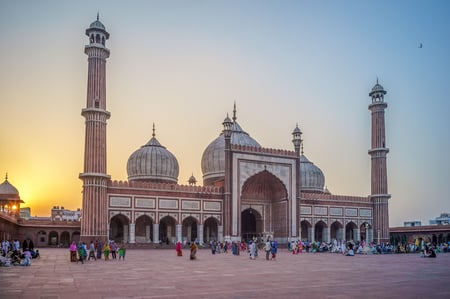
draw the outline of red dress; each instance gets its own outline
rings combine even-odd
[[[177,256],[182,256],[182,247],[181,242],[177,242],[176,247]]]

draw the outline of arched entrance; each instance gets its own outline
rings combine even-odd
[[[241,236],[243,241],[247,242],[252,239],[256,237],[260,237],[263,233],[262,228],[262,218],[260,214],[255,210],[250,208],[245,210],[241,214]]]
[[[61,236],[59,246],[64,247],[68,247],[70,244],[70,233],[66,231],[65,231],[61,233]]]
[[[188,242],[193,242],[197,240],[198,240],[197,224],[197,220],[193,217],[189,217],[185,218],[182,223],[182,240]]]
[[[329,240],[326,240],[325,237],[326,237],[324,232],[326,227],[326,224],[322,221],[320,221],[316,223],[314,228],[315,234],[314,232],[315,240],[310,240],[313,241],[318,241],[323,242],[321,241],[329,242]]]
[[[172,217],[170,216],[166,216],[160,220],[159,229],[159,240],[163,243],[168,244],[177,242],[176,241],[176,220]]]
[[[58,233],[55,231],[51,231],[49,234],[49,244],[47,245],[54,246],[55,246],[59,244],[59,242]]]
[[[360,240],[363,241],[363,239],[366,243],[371,242],[372,242],[371,237],[369,233],[371,226],[368,222],[365,222],[361,224],[360,229]]]
[[[122,214],[118,214],[111,218],[110,223],[110,229],[109,240],[113,240],[117,243],[123,243],[128,242],[129,235],[128,232],[129,224],[129,220],[126,216]]]
[[[340,222],[336,221],[332,223],[330,227],[330,236],[331,240],[336,240],[341,241],[344,239],[343,230],[343,226]]]
[[[213,240],[218,240],[218,226],[219,224],[217,219],[212,217],[209,217],[204,223],[204,229],[203,234],[204,238],[204,242],[208,243]]]
[[[346,225],[345,230],[346,241],[356,241],[357,239],[357,237],[355,233],[355,229],[357,229],[357,227],[355,223],[351,221]]]
[[[311,225],[308,221],[304,220],[302,221],[301,222],[301,240],[304,241],[308,241],[309,239],[309,230],[312,226]]]
[[[289,232],[288,201],[288,195],[286,187],[280,179],[268,171],[264,170],[248,178],[242,186],[241,201],[241,238],[247,240],[251,237],[263,237],[270,235],[279,242],[287,242]]]
[[[153,222],[152,218],[147,215],[142,215],[136,219],[135,226],[135,239],[136,243],[148,243],[152,242],[153,238]]]

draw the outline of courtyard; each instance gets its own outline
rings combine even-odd
[[[69,249],[43,248],[39,259],[32,261],[31,267],[0,267],[0,298],[197,298],[299,298],[303,297],[316,298],[420,298],[428,297],[450,298],[450,253],[439,254],[436,259],[422,258],[415,254],[358,255],[354,257],[347,257],[340,254],[320,253],[305,253],[298,255],[293,255],[281,248],[276,260],[265,260],[262,251],[256,260],[250,260],[246,253],[235,257],[230,253],[212,255],[208,249],[200,249],[195,260],[189,260],[189,252],[184,248],[182,257],[177,257],[175,250],[153,249],[134,249],[126,251],[126,260],[88,261],[83,264],[69,262]]]

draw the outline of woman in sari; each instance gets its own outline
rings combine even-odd
[[[177,242],[176,247],[177,256],[182,256],[182,246],[181,242]]]
[[[197,248],[197,244],[196,246],[195,242],[192,242],[190,246],[190,259],[192,260],[196,259]]]
[[[107,260],[109,260],[110,247],[108,243],[105,243],[104,247],[103,248],[104,259]]]

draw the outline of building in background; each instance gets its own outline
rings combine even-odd
[[[432,225],[449,225],[450,223],[450,214],[448,213],[441,213],[441,215],[440,216],[435,218],[435,219],[429,221],[429,224]]]
[[[421,226],[421,221],[405,221],[404,223],[404,227],[410,227]]]
[[[76,211],[72,211],[67,209],[64,209],[64,207],[54,206],[51,211],[51,220],[54,221],[80,221],[81,217],[81,209],[78,208]]]

